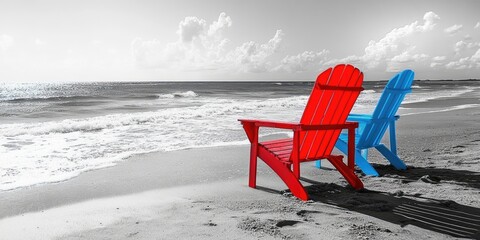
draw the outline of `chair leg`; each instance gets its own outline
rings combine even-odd
[[[250,157],[249,176],[249,187],[254,188],[256,188],[256,181],[257,163],[257,147],[252,144]]]
[[[361,152],[362,157],[366,160],[368,161],[368,149],[362,149]]]
[[[263,148],[258,148],[258,156],[280,177],[290,190],[293,195],[300,199],[304,201],[308,201],[308,195],[302,184],[301,184],[299,180],[289,168],[278,160],[278,159],[271,155],[268,151]]]
[[[258,127],[254,127],[250,126],[250,127],[244,129],[248,132],[249,132],[252,137],[250,140],[251,140],[250,160],[249,173],[249,187],[256,188],[256,177],[257,167],[258,147]]]
[[[364,158],[359,150],[355,150],[355,163],[362,171],[364,173],[367,175],[375,176],[379,176],[379,174],[368,161]],[[339,138],[335,145],[335,147],[345,154],[347,154],[348,150],[347,143],[346,143],[340,139]]]
[[[327,158],[331,163],[343,176],[352,187],[357,190],[360,190],[364,188],[363,183],[356,175],[353,170],[352,170],[344,163],[343,162],[343,157],[341,156],[332,156],[328,158]]]
[[[390,133],[390,146],[391,152],[395,155],[397,155],[396,138],[395,121],[390,121],[389,127]]]
[[[316,168],[321,169],[321,160],[317,160],[316,162],[315,160],[315,166]]]
[[[384,144],[381,144],[375,147],[396,169],[401,170],[406,170],[407,168],[407,167],[403,161],[396,155],[389,150]]]
[[[367,175],[379,177],[379,174],[371,164],[363,157],[359,151],[356,151],[356,158],[355,162],[357,166],[361,169],[363,173]]]

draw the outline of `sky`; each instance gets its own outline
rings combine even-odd
[[[402,1],[364,0],[231,0],[179,0],[169,1],[147,0],[0,0],[0,82],[126,81],[181,80],[312,80],[322,71],[339,63],[349,63],[361,69],[365,74],[365,80],[386,80],[399,71],[409,68],[415,71],[417,79],[480,79],[480,0],[406,0]]]

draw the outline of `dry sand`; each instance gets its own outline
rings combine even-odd
[[[187,150],[163,153],[152,153],[136,156],[113,167],[85,173],[76,178],[61,183],[41,185],[0,193],[0,239],[258,239],[453,239],[461,237],[480,239],[480,107],[452,111],[402,116],[397,125],[399,154],[410,168],[405,172],[392,169],[381,156],[372,151],[370,158],[380,173],[380,177],[361,176],[367,190],[357,193],[349,187],[338,172],[325,162],[322,169],[316,169],[313,163],[303,163],[302,176],[312,201],[303,202],[291,196],[283,183],[263,162],[259,161],[258,190],[247,187],[249,146],[238,146]],[[421,111],[431,111],[435,106],[430,104],[426,110],[424,104],[409,105]]]

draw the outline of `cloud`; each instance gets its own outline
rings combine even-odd
[[[438,62],[443,61],[445,61],[447,57],[445,56],[436,56],[432,58],[432,61]]]
[[[415,47],[410,47],[405,50],[400,54],[393,57],[387,62],[387,66],[386,70],[389,72],[395,72],[401,70],[405,64],[409,65],[408,64],[416,62],[422,62],[428,59],[430,57],[426,54],[421,54],[415,53],[417,54],[413,54]]]
[[[470,50],[475,48],[480,47],[480,42],[469,42],[462,40],[455,43],[454,48],[455,56],[459,56],[466,50]]]
[[[480,22],[477,22],[475,26],[474,25],[474,29],[480,28]]]
[[[316,70],[326,61],[329,51],[325,49],[319,52],[307,51],[303,52],[294,56],[287,56],[281,60],[281,63],[274,69],[277,71],[284,71],[292,73],[305,71],[313,69]]]
[[[463,29],[463,25],[459,25],[455,24],[455,25],[449,27],[445,29],[444,28],[444,32],[452,36],[456,34]]]
[[[227,13],[222,12],[219,17],[217,21],[213,22],[209,27],[208,31],[208,35],[213,36],[211,35],[216,35],[223,32],[226,29],[232,26],[232,21],[230,17],[225,14]]]
[[[269,57],[278,51],[284,35],[282,30],[277,30],[273,38],[270,39],[267,43],[261,44],[252,41],[244,43],[227,54],[226,62],[233,63],[234,68],[237,68],[244,72],[263,72],[271,70],[271,65],[268,61],[268,57]]]
[[[326,49],[319,51],[313,51],[307,50],[294,55],[280,56],[285,35],[282,30],[277,30],[273,36],[264,42],[248,41],[234,46],[226,36],[233,23],[232,19],[225,13],[221,13],[216,20],[209,23],[203,19],[193,16],[187,17],[179,23],[176,33],[178,37],[176,41],[163,43],[155,39],[142,39],[138,38],[132,41],[132,54],[137,67],[160,69],[175,71],[219,71],[225,73],[234,73],[238,72],[247,73],[294,73],[318,71],[322,66],[345,62],[353,63],[362,68],[381,70],[389,72],[398,70],[407,67],[430,67],[434,68],[443,67],[447,69],[464,69],[480,67],[478,50],[480,43],[473,42],[473,37],[467,36],[453,45],[453,53],[439,56],[435,55],[431,56],[424,51],[428,49],[422,41],[429,42],[424,38],[430,36],[425,34],[434,30],[440,18],[435,12],[426,12],[423,17],[423,21],[415,21],[387,32],[383,37],[368,42],[364,49],[364,54],[347,56],[340,59],[329,59],[330,51]],[[436,33],[444,32],[453,35],[462,30],[463,25],[454,25],[445,29],[438,29]]]
[[[472,64],[473,65],[477,68],[480,68],[480,49],[478,49],[475,53],[470,59],[470,60]]]
[[[252,41],[246,42],[237,47],[229,48],[230,40],[223,35],[227,29],[231,27],[233,23],[230,17],[223,13],[221,13],[216,21],[209,24],[205,20],[195,17],[187,17],[179,23],[177,32],[178,36],[178,41],[162,44],[157,40],[145,40],[138,38],[132,42],[132,52],[135,62],[138,67],[151,68],[161,68],[181,71],[184,70],[218,70],[220,69],[228,71],[235,70],[243,72],[263,72],[272,70],[269,58],[278,51],[284,35],[282,30],[277,30],[274,36],[267,43],[259,43]]]
[[[366,67],[370,69],[378,67],[382,63],[387,63],[387,70],[390,70],[389,63],[396,65],[403,62],[416,61],[422,60],[426,58],[426,54],[412,53],[416,46],[410,46],[405,43],[405,39],[416,33],[424,33],[433,30],[440,17],[433,12],[426,12],[423,17],[423,24],[420,24],[416,21],[400,28],[396,28],[387,33],[384,37],[377,41],[371,40],[365,48],[365,54],[360,56],[353,55],[339,60],[333,60],[327,63],[348,62],[354,62],[363,63]]]
[[[191,42],[193,39],[198,37],[205,32],[206,27],[206,23],[204,19],[199,19],[196,17],[186,17],[185,20],[181,21],[179,24],[179,28],[177,32],[178,36],[179,35],[182,42]]]
[[[451,61],[444,66],[448,69],[463,70],[465,69],[480,68],[480,49],[477,49],[477,50],[472,56],[468,57],[464,57],[459,59],[455,61]]]
[[[445,67],[448,69],[463,70],[469,68],[471,68],[470,63],[470,58],[468,57],[464,57],[466,58],[462,58],[456,61],[452,61],[446,64]]]
[[[428,55],[424,54],[412,54],[408,51],[406,51],[401,54],[394,57],[390,60],[391,62],[402,63],[417,62],[426,60],[428,57]]]
[[[444,61],[447,59],[447,56],[436,56],[432,58],[431,59],[432,63],[431,61],[430,66],[432,68],[440,67],[445,65]]]
[[[14,43],[14,39],[13,37],[9,35],[3,34],[4,35],[0,35],[0,49],[1,51],[5,51],[11,47],[12,47]]]
[[[436,20],[440,18],[434,12],[428,12],[423,16],[424,21],[424,25],[419,25],[417,21],[401,28],[397,28],[386,34],[386,36],[378,41],[370,41],[368,45],[365,49],[365,55],[360,58],[367,63],[367,67],[373,68],[378,65],[380,61],[388,59],[391,54],[399,51],[401,47],[401,40],[417,32],[425,32],[433,29],[436,24]]]

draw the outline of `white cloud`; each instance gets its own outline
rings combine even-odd
[[[475,26],[474,25],[474,29],[480,28],[480,22],[477,22]]]
[[[466,50],[470,50],[474,48],[480,47],[480,42],[469,42],[462,40],[455,43],[454,48],[455,56],[460,56],[462,52],[463,52]]]
[[[277,30],[273,38],[263,44],[251,41],[242,44],[229,50],[228,47],[230,40],[224,36],[224,32],[233,25],[231,18],[224,13],[221,13],[216,21],[208,25],[205,20],[194,17],[187,17],[180,23],[177,32],[179,39],[174,42],[162,44],[157,40],[149,40],[135,39],[132,43],[132,52],[137,66],[151,68],[163,68],[177,70],[212,70],[221,69],[229,71],[234,70],[245,72],[264,72],[272,69],[269,58],[278,51],[284,34],[281,30]]]
[[[271,70],[271,63],[266,59],[278,51],[281,42],[284,35],[282,30],[277,30],[275,36],[266,43],[262,44],[259,44],[252,41],[243,44],[227,54],[227,62],[233,63],[235,68],[245,72],[263,72]]]
[[[430,59],[433,61],[430,63],[430,67],[433,68],[440,67],[445,65],[444,61],[447,59],[447,56],[436,56]]]
[[[321,51],[306,51],[280,58],[279,54],[284,37],[283,30],[277,30],[274,36],[265,42],[248,41],[233,47],[231,41],[225,36],[233,25],[232,19],[224,13],[220,14],[217,20],[209,23],[202,19],[195,17],[187,17],[179,23],[177,32],[178,38],[175,42],[163,43],[155,39],[151,40],[135,39],[132,43],[132,54],[138,67],[148,68],[169,69],[173,71],[190,71],[217,70],[225,72],[243,72],[247,73],[280,72],[293,73],[317,71],[324,65],[331,65],[341,62],[353,63],[362,68],[395,71],[407,67],[421,66],[426,67],[444,67],[448,69],[464,69],[480,67],[480,54],[477,50],[480,44],[472,41],[473,38],[468,35],[462,40],[454,44],[454,51],[455,55],[451,60],[449,54],[433,57],[423,51],[424,47],[421,41],[426,40],[420,35],[434,30],[440,17],[433,12],[426,12],[423,17],[423,21],[415,21],[402,27],[395,28],[377,40],[371,40],[365,48],[363,55],[353,55],[340,59],[328,59],[330,52],[325,49]],[[458,33],[464,27],[461,25],[454,25],[446,29],[439,29],[437,33],[444,31],[450,34]]]
[[[281,60],[281,64],[274,69],[280,71],[284,71],[292,73],[297,72],[301,72],[309,70],[317,70],[326,60],[327,54],[328,56],[329,51],[325,49],[319,52],[307,51],[294,56],[287,56]]]
[[[445,67],[448,69],[462,70],[464,69],[471,68],[470,65],[470,58],[468,57],[464,57],[466,58],[462,58],[456,61],[452,61],[446,64]]]
[[[480,49],[477,49],[477,50],[472,56],[468,57],[461,58],[455,61],[451,61],[444,66],[448,69],[453,69],[457,70],[470,69],[475,68],[480,69]]]
[[[14,43],[14,39],[13,37],[9,35],[3,34],[4,35],[0,35],[0,50],[5,51],[11,47],[12,47]]]
[[[401,63],[416,62],[426,60],[428,57],[428,55],[424,54],[412,54],[412,53],[414,49],[413,47],[404,51],[400,54],[395,56],[390,59],[391,62]]]
[[[479,62],[480,60],[480,50],[479,48],[471,58],[473,60],[477,62]]]
[[[470,59],[470,60],[474,66],[474,67],[479,68],[480,68],[480,49],[478,49]]]
[[[205,32],[206,27],[206,23],[204,19],[199,19],[196,17],[186,17],[185,20],[181,21],[179,24],[179,28],[177,32],[178,36],[179,35],[182,42],[191,42],[193,39],[198,37]]]
[[[210,68],[217,62],[221,62],[225,50],[225,46],[230,41],[221,34],[232,25],[232,21],[225,13],[221,13],[218,19],[208,26],[205,20],[194,17],[187,17],[179,23],[177,33],[179,37],[177,41],[163,44],[157,40],[145,40],[138,38],[132,42],[132,54],[137,66],[151,68],[161,68],[180,69],[184,68],[195,69]]]
[[[445,56],[436,56],[431,59],[436,62],[445,61],[447,57]]]
[[[208,35],[216,35],[219,33],[221,33],[226,29],[232,26],[232,21],[230,17],[225,14],[227,13],[222,12],[219,17],[217,21],[213,22],[209,27],[208,31]]]
[[[455,24],[455,25],[449,27],[445,29],[444,28],[444,32],[452,36],[454,35],[463,29],[463,25],[459,25]]]
[[[377,41],[373,40],[370,41],[365,49],[365,54],[361,56],[351,56],[338,60],[329,61],[329,63],[346,62],[359,62],[365,64],[366,67],[370,69],[378,67],[381,63],[386,62],[387,64],[387,70],[391,70],[389,63],[396,65],[406,61],[419,61],[428,58],[425,54],[411,52],[415,49],[415,46],[410,46],[403,41],[407,38],[416,33],[424,33],[433,30],[437,21],[440,17],[433,12],[426,12],[423,18],[424,22],[420,25],[417,21],[399,28],[394,29],[388,33],[381,39]]]
[[[387,69],[385,69],[389,72],[395,72],[401,70],[404,64],[407,64],[415,62],[420,62],[424,61],[428,59],[428,55],[424,54],[413,54],[412,52],[414,51],[415,47],[410,47],[412,48],[408,48],[400,54],[393,57],[387,63]]]

